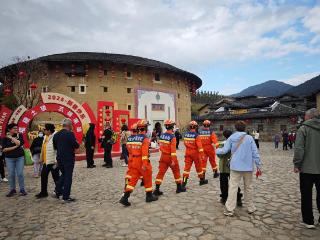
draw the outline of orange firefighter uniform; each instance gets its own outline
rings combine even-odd
[[[129,206],[131,205],[128,199],[131,193],[134,189],[137,183],[141,176],[143,177],[146,194],[146,202],[151,202],[159,199],[152,194],[153,187],[152,189],[152,166],[149,159],[149,150],[150,140],[145,135],[148,123],[144,120],[140,120],[137,124],[137,129],[138,127],[139,134],[129,137],[127,142],[128,150],[131,156],[130,169],[129,173],[131,178],[129,182],[126,184],[125,191],[119,202],[125,206]]]
[[[152,192],[152,166],[149,160],[149,148],[150,140],[143,134],[139,134],[131,137],[129,137],[127,142],[128,150],[131,156],[130,171],[130,176],[131,178],[126,187],[126,192],[132,192],[141,176],[143,177],[145,190],[147,192]]]
[[[129,156],[128,157],[128,161],[127,172],[125,178],[125,188],[123,189],[126,189],[126,187],[129,181],[131,180],[132,176],[131,170],[132,166],[132,145],[128,144],[130,145],[126,145],[128,152]],[[127,141],[128,141],[132,142],[133,140],[132,138],[137,135],[137,124],[133,124],[131,128],[132,132],[133,133],[129,136]]]
[[[204,151],[204,156],[202,164],[202,169],[204,172],[205,174],[206,170],[206,169],[208,158],[212,168],[213,172],[217,173],[218,167],[216,163],[216,158],[215,147],[216,149],[219,145],[217,137],[215,133],[209,128],[206,127],[200,130],[199,129],[199,134]]]
[[[195,166],[197,172],[200,179],[200,185],[202,185],[208,183],[208,181],[204,179],[204,174],[202,168],[202,160],[204,156],[204,152],[200,137],[198,133],[197,133],[195,129],[192,129],[184,135],[184,143],[186,148],[185,155],[185,165],[183,175],[183,185],[186,186],[188,178],[189,178],[191,167],[194,162]]]
[[[173,173],[175,181],[177,185],[177,188],[176,193],[184,192],[186,190],[182,188],[182,179],[180,174],[180,170],[179,163],[177,158],[176,149],[176,138],[173,132],[173,130],[169,129],[171,130],[168,130],[164,133],[160,135],[159,143],[160,147],[161,155],[159,163],[159,169],[158,174],[157,174],[155,183],[156,185],[156,189],[153,194],[158,195],[158,196],[163,194],[159,189],[164,177],[164,176],[168,169],[170,167]]]
[[[182,181],[180,174],[180,170],[179,165],[177,158],[176,151],[176,139],[174,135],[172,130],[171,130],[160,135],[159,144],[160,145],[161,157],[159,163],[159,171],[157,175],[155,183],[160,185],[162,182],[165,174],[168,168],[170,167],[174,175],[175,181],[177,183],[181,183]]]

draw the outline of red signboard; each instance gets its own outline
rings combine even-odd
[[[0,137],[5,137],[6,133],[6,127],[9,121],[9,119],[12,113],[12,110],[11,110],[3,105],[0,105]]]
[[[79,143],[81,143],[83,136],[83,131],[81,122],[74,110],[58,104],[47,104],[43,103],[43,104],[38,105],[33,108],[26,111],[21,117],[18,122],[19,132],[23,135],[25,143],[25,147],[29,147],[30,145],[27,136],[29,125],[32,119],[39,114],[45,112],[55,112],[59,113],[68,118],[72,120],[73,126],[73,130],[75,134],[76,138]]]

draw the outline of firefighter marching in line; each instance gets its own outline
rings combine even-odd
[[[129,154],[128,159],[128,163],[127,172],[125,178],[125,185],[124,192],[126,188],[129,181],[131,180],[132,176],[131,172],[132,162],[132,144],[131,146],[130,144],[126,146]],[[132,132],[130,136],[129,136],[127,141],[130,142],[128,141],[132,142],[132,138],[137,135],[137,125],[136,123],[131,126],[131,132]]]
[[[137,122],[138,134],[132,137],[129,137],[128,140],[127,145],[130,150],[130,154],[132,158],[130,169],[131,178],[126,187],[125,192],[119,202],[125,206],[129,206],[132,204],[128,200],[137,183],[141,176],[143,176],[145,190],[146,192],[146,202],[150,202],[158,200],[158,197],[154,196],[152,192],[153,191],[152,186],[152,166],[149,159],[149,149],[150,141],[146,136],[148,124],[147,120],[141,120]]]
[[[152,193],[156,196],[160,196],[164,193],[160,190],[160,186],[163,180],[164,176],[170,166],[173,173],[175,181],[177,185],[176,193],[186,192],[186,188],[182,186],[182,179],[181,179],[179,163],[177,158],[176,149],[176,139],[175,135],[173,131],[175,124],[174,120],[167,120],[163,123],[167,131],[161,134],[159,140],[161,155],[159,163],[159,171],[156,178],[155,185],[156,183],[156,190]]]
[[[219,177],[218,167],[216,163],[216,156],[215,149],[219,146],[218,139],[215,133],[211,130],[210,129],[211,122],[209,120],[205,120],[203,123],[203,128],[199,130],[199,133],[201,141],[204,151],[204,158],[202,164],[202,168],[204,172],[204,178],[205,176],[208,158],[214,174],[213,177],[215,178]]]
[[[207,182],[209,181],[204,178],[204,174],[202,168],[202,160],[204,157],[204,152],[199,134],[197,133],[198,125],[196,121],[191,121],[189,124],[189,132],[186,133],[184,137],[184,143],[186,147],[185,156],[185,165],[183,175],[183,187],[185,187],[187,183],[192,165],[193,161],[200,180],[199,185],[203,185],[209,183]]]

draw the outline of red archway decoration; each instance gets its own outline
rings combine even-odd
[[[31,120],[39,114],[46,112],[54,112],[59,113],[64,116],[71,119],[73,124],[73,127],[76,138],[79,143],[81,143],[83,135],[83,131],[81,122],[76,113],[70,108],[66,108],[68,107],[58,104],[52,104],[54,103],[48,104],[44,103],[33,107],[33,108],[26,111],[21,117],[18,122],[19,131],[23,136],[25,143],[25,147],[29,148],[30,146],[27,135],[29,127]]]

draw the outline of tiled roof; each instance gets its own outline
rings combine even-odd
[[[273,110],[271,107],[259,109],[249,109],[247,113],[241,114],[232,114],[229,112],[221,112],[217,113],[213,112],[199,118],[199,120],[203,120],[207,119],[214,120],[243,120],[247,119],[268,118],[282,117],[299,116],[303,116],[305,112],[290,107],[283,104],[278,104]]]
[[[190,80],[195,81],[198,88],[202,85],[202,81],[199,77],[192,73],[183,70],[166,63],[146,58],[135,56],[129,55],[108,53],[88,52],[70,52],[66,53],[56,54],[45,56],[38,59],[49,62],[68,61],[66,62],[97,61],[119,64],[126,64],[130,65],[147,67],[161,69],[174,72],[179,73],[183,75]]]

